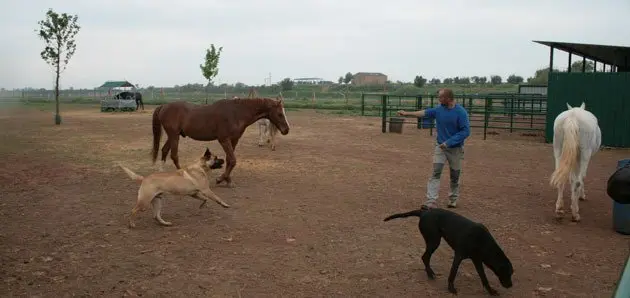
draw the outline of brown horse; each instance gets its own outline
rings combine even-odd
[[[158,106],[154,111],[152,120],[153,134],[152,162],[156,162],[161,137],[162,127],[166,133],[168,138],[162,149],[162,161],[164,165],[169,151],[171,152],[171,158],[176,167],[180,169],[178,158],[178,145],[180,136],[187,137],[200,141],[209,141],[218,140],[226,155],[226,167],[224,173],[216,181],[216,185],[225,180],[229,188],[233,186],[230,175],[236,164],[235,149],[239,140],[246,128],[258,120],[264,118],[269,119],[280,131],[285,136],[289,131],[289,124],[286,117],[282,99],[260,98],[238,99],[223,99],[211,104],[202,104],[198,105],[183,101],[173,102]]]

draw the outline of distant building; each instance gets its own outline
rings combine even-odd
[[[387,76],[381,73],[363,72],[359,72],[353,75],[353,77],[352,81],[351,81],[353,85],[382,85],[386,84],[387,80]]]
[[[294,78],[293,81],[297,84],[322,84],[323,80],[324,81],[322,78],[311,77],[307,78]]]
[[[523,84],[519,84],[518,89],[518,93],[523,94],[534,94],[547,95],[547,86],[545,85],[535,85]]]

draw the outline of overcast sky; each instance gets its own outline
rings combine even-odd
[[[532,76],[535,70],[548,65],[549,48],[531,41],[544,40],[621,45],[630,45],[630,0],[540,0],[518,1],[496,0],[444,0],[440,1],[406,0],[375,1],[371,0],[267,0],[263,1],[245,0],[119,0],[100,1],[58,0],[0,0],[0,30],[2,38],[0,49],[0,86],[8,89],[28,87],[52,88],[54,75],[51,68],[39,57],[43,44],[34,31],[48,8],[78,15],[81,30],[77,37],[77,50],[61,79],[62,88],[93,88],[108,80],[126,79],[141,86],[171,86],[179,84],[204,82],[199,66],[210,43],[223,47],[219,73],[214,82],[262,84],[270,72],[274,83],[286,77],[319,77],[334,81],[347,72],[383,72],[391,80],[412,81],[416,75],[432,78],[499,74],[505,78],[512,73],[525,77]],[[567,55],[556,50],[556,64],[566,68]]]

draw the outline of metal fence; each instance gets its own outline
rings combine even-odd
[[[471,128],[482,128],[486,140],[489,129],[496,130],[506,130],[510,132],[523,131],[544,133],[546,124],[547,104],[547,97],[538,94],[496,93],[494,94],[463,94],[455,95],[456,102],[461,105],[468,111]],[[387,124],[391,122],[391,118],[396,116],[397,110],[414,111],[436,106],[439,102],[436,95],[422,96],[393,96],[385,94],[365,94],[363,98],[364,106],[369,106],[375,98],[380,98],[380,108],[379,112],[382,120],[382,133],[387,132]],[[432,119],[422,118],[404,122],[415,124],[418,129],[429,129],[432,136],[434,127]],[[394,122],[400,122],[396,118]]]

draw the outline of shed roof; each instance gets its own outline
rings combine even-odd
[[[583,57],[610,65],[612,65],[623,68],[628,68],[630,65],[630,47],[624,46],[603,45],[578,43],[547,41],[540,41],[534,40],[534,42],[558,49],[569,53],[578,55]]]

